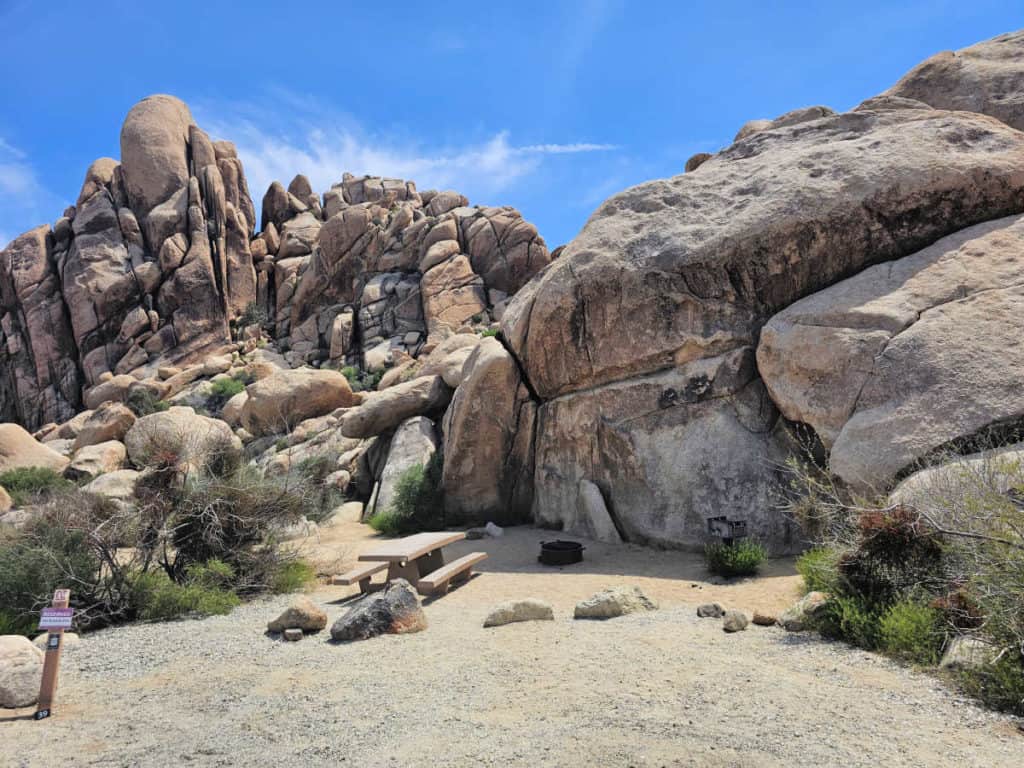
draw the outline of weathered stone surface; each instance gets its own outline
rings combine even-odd
[[[419,378],[393,386],[382,392],[372,394],[361,405],[346,412],[342,418],[341,429],[345,436],[355,438],[373,437],[393,428],[409,418],[423,415],[428,416],[441,414],[451,399],[452,391],[439,376]]]
[[[456,330],[469,321],[486,313],[487,304],[484,280],[473,271],[469,258],[463,255],[456,255],[428,271],[423,277],[420,285],[424,315],[428,330],[433,331],[443,325]]]
[[[496,627],[518,622],[531,621],[550,621],[554,619],[553,608],[548,602],[534,598],[527,598],[505,602],[498,605],[490,611],[484,621],[483,627]]]
[[[142,467],[154,458],[173,457],[175,463],[191,465],[198,468],[206,466],[210,462],[224,458],[239,457],[241,453],[241,443],[224,421],[200,415],[190,407],[174,406],[165,411],[151,414],[138,419],[125,436],[125,445],[130,459],[137,466]]]
[[[779,625],[788,631],[799,632],[808,629],[815,618],[819,616],[827,604],[830,597],[824,593],[812,590],[782,614],[778,620]]]
[[[84,487],[83,490],[112,499],[116,501],[128,504],[134,500],[136,483],[141,473],[130,469],[112,471],[97,477]]]
[[[950,641],[939,663],[940,669],[966,670],[980,668],[991,662],[998,653],[997,649],[977,638],[966,636],[955,636]]]
[[[189,127],[194,121],[188,107],[176,97],[161,94],[145,98],[130,110],[122,127],[120,143],[121,149],[122,174],[127,195],[132,208],[144,218],[156,205],[163,202],[174,192],[187,185],[189,178],[188,149]]]
[[[521,378],[519,370],[513,358],[495,338],[485,338],[475,346],[464,366],[464,380],[457,390],[444,419],[444,463],[442,483],[445,491],[446,510],[454,519],[485,520],[506,524],[528,520],[533,499],[533,439],[536,405]]]
[[[248,396],[242,408],[241,423],[251,434],[260,435],[286,432],[305,419],[326,414],[338,408],[356,406],[361,400],[360,396],[353,393],[345,377],[336,371],[309,369],[294,369],[275,373],[248,386],[246,391]]]
[[[574,611],[574,618],[608,619],[640,611],[649,611],[658,609],[657,604],[649,598],[636,586],[619,586],[604,590],[583,601],[576,604]]]
[[[91,478],[123,468],[127,455],[124,444],[116,440],[112,440],[82,447],[76,451],[70,464],[65,471],[65,475],[76,479],[85,478]]]
[[[107,402],[124,402],[127,398],[132,387],[137,381],[133,376],[125,375],[118,375],[97,384],[93,387],[85,391],[84,402],[87,408],[94,409]]]
[[[23,467],[44,467],[61,473],[69,463],[66,457],[37,441],[18,424],[0,424],[0,472]]]
[[[281,615],[267,624],[267,630],[272,633],[280,633],[287,629],[298,629],[304,632],[316,632],[325,628],[327,623],[327,615],[317,604],[307,597],[299,595]]]
[[[713,156],[712,154],[705,152],[701,152],[690,157],[686,162],[684,167],[686,173],[690,173],[696,170],[701,165]]]
[[[106,402],[95,409],[84,422],[75,438],[74,447],[76,451],[88,446],[109,441],[121,441],[136,420],[135,414],[126,406],[118,402]]]
[[[13,502],[9,494],[3,486],[0,486],[0,514],[5,513],[11,510],[13,506]]]
[[[1024,131],[1024,66],[1020,65],[1024,58],[1024,29],[996,37],[957,51],[943,51],[919,64],[883,95],[916,100],[939,109],[971,111],[990,115],[1019,130]]]
[[[43,653],[28,638],[18,635],[2,635],[0,639],[0,707],[9,708],[28,707],[36,702],[39,690],[43,664]]]
[[[749,623],[749,619],[744,612],[735,609],[725,610],[723,617],[723,630],[727,633],[732,633],[745,630]]]
[[[565,529],[570,533],[574,533],[607,543],[621,543],[622,539],[606,506],[601,489],[589,480],[581,479],[577,503],[576,514],[572,523]]]
[[[602,205],[557,261],[513,298],[501,326],[539,396],[545,399],[619,379],[644,374],[753,343],[762,322],[773,312],[872,263],[901,257],[950,232],[1024,208],[1024,135],[984,116],[938,111],[900,111],[845,113],[758,133],[720,152],[694,173],[646,183],[616,195]]]
[[[598,486],[617,530],[628,541],[703,547],[708,518],[723,515],[746,520],[752,534],[781,552],[799,545],[795,524],[775,512],[772,502],[777,469],[787,456],[778,431],[777,414],[755,373],[752,350],[742,349],[714,358],[700,359],[674,369],[553,399],[539,407],[535,445],[534,516],[540,524],[572,524],[583,479]]]
[[[426,467],[438,448],[438,442],[433,422],[426,417],[417,416],[406,420],[400,424],[391,440],[385,465],[379,479],[380,487],[376,499],[376,511],[387,511],[393,502],[398,481],[407,470],[416,465]]]
[[[721,618],[725,613],[725,609],[718,603],[709,603],[698,606],[696,612],[698,617],[705,618]]]
[[[427,627],[427,620],[415,591],[405,579],[394,579],[381,591],[363,597],[331,626],[331,638],[336,641],[350,641],[367,639],[383,634],[402,634],[421,631]]]
[[[875,266],[790,306],[771,319],[762,331],[757,365],[773,400],[787,418],[812,425],[830,454],[830,469],[849,484],[882,490],[902,470],[950,441],[973,435],[988,426],[1024,418],[1024,391],[1017,385],[1024,377],[1024,350],[1019,343],[1020,317],[1024,316],[1024,271],[1019,258],[1024,249],[1024,217],[1011,217],[963,229],[908,257]]]

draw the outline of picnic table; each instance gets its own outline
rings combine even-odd
[[[361,591],[367,592],[382,588],[383,584],[371,585],[370,576],[387,568],[385,584],[397,578],[404,578],[422,594],[434,594],[446,592],[450,582],[468,579],[473,565],[486,558],[486,553],[480,552],[471,553],[446,564],[442,548],[467,537],[464,531],[449,532],[426,532],[382,542],[359,555],[358,560],[370,564],[357,567],[348,573],[334,578],[334,583],[347,585],[359,582]]]

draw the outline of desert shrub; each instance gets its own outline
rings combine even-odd
[[[919,664],[934,665],[940,660],[945,638],[941,612],[927,605],[909,599],[900,601],[890,606],[880,615],[878,636],[881,649],[898,659]]]
[[[212,413],[220,413],[227,401],[244,391],[247,385],[252,383],[252,377],[244,373],[237,373],[232,376],[214,380],[211,384],[210,392],[206,399],[204,409]]]
[[[310,564],[303,560],[293,560],[283,565],[274,575],[271,585],[271,591],[278,593],[287,593],[302,590],[316,579],[316,572]]]
[[[353,392],[368,391],[375,390],[383,376],[383,371],[374,372],[362,371],[358,368],[354,366],[344,366],[339,371],[346,377]]]
[[[1001,655],[993,662],[976,669],[963,670],[959,675],[959,681],[966,692],[993,708],[1020,716],[1024,716],[1024,655],[1015,650],[1009,650]]]
[[[6,489],[11,497],[13,503],[17,506],[23,506],[55,493],[73,488],[74,484],[64,478],[53,470],[45,467],[22,467],[8,470],[0,474],[0,485]]]
[[[880,614],[877,606],[866,600],[850,596],[833,596],[828,602],[817,619],[815,626],[825,637],[843,640],[859,647],[869,650],[876,650],[879,646],[879,620]]]
[[[152,570],[133,574],[130,580],[130,596],[137,618],[144,620],[167,620],[187,616],[227,614],[241,602],[227,584],[219,583],[221,579],[211,579],[206,566],[197,566],[190,569],[183,583],[174,582],[164,571]],[[226,564],[212,565],[214,570]]]
[[[500,333],[500,329],[485,329],[480,332],[480,336],[485,338],[488,337],[497,337]]]
[[[170,404],[162,400],[153,392],[145,388],[137,387],[129,392],[128,396],[125,403],[133,412],[138,417],[143,417],[151,414],[168,410],[170,406]]]
[[[395,497],[390,508],[374,514],[367,522],[373,528],[387,535],[402,535],[413,532],[442,529],[445,524],[441,477],[443,462],[440,452],[435,452],[426,466],[419,464],[410,467],[399,477],[395,487]]]
[[[243,329],[250,326],[264,326],[268,321],[268,315],[264,307],[255,301],[251,301],[245,308],[236,323],[237,329]]]
[[[838,563],[841,553],[831,547],[816,547],[805,552],[797,559],[796,568],[803,579],[806,592],[819,591],[829,593],[835,592],[838,587]]]
[[[706,545],[704,552],[706,567],[713,574],[728,578],[740,576],[748,576],[756,574],[760,566],[766,558],[766,551],[760,543],[751,539],[740,539],[730,543],[716,542]]]

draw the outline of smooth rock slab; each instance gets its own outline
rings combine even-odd
[[[703,618],[719,618],[723,616],[725,612],[724,608],[719,603],[706,603],[697,607],[697,616]]]
[[[44,654],[29,639],[19,635],[0,635],[0,707],[7,708],[28,707],[36,702],[40,686]]]
[[[576,604],[574,612],[574,618],[608,619],[640,611],[652,611],[658,608],[657,604],[649,598],[636,586],[619,586],[606,589]]]
[[[274,620],[268,623],[267,630],[273,633],[279,633],[291,629],[296,629],[305,632],[316,632],[325,628],[327,623],[327,614],[308,597],[300,596],[295,599],[291,605]]]
[[[331,627],[332,640],[344,642],[367,639],[384,634],[403,634],[421,631],[427,627],[427,621],[415,591],[405,579],[394,579],[384,590],[363,597]]]
[[[529,621],[545,621],[554,619],[553,607],[548,603],[534,598],[508,601],[493,608],[485,619],[483,626],[488,627],[502,626],[511,623]]]

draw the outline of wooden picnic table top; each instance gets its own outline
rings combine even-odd
[[[465,539],[465,532],[457,531],[453,532],[426,532],[416,534],[399,539],[385,541],[358,556],[358,560],[363,561],[407,562],[412,561],[432,551],[440,548],[459,540]]]

